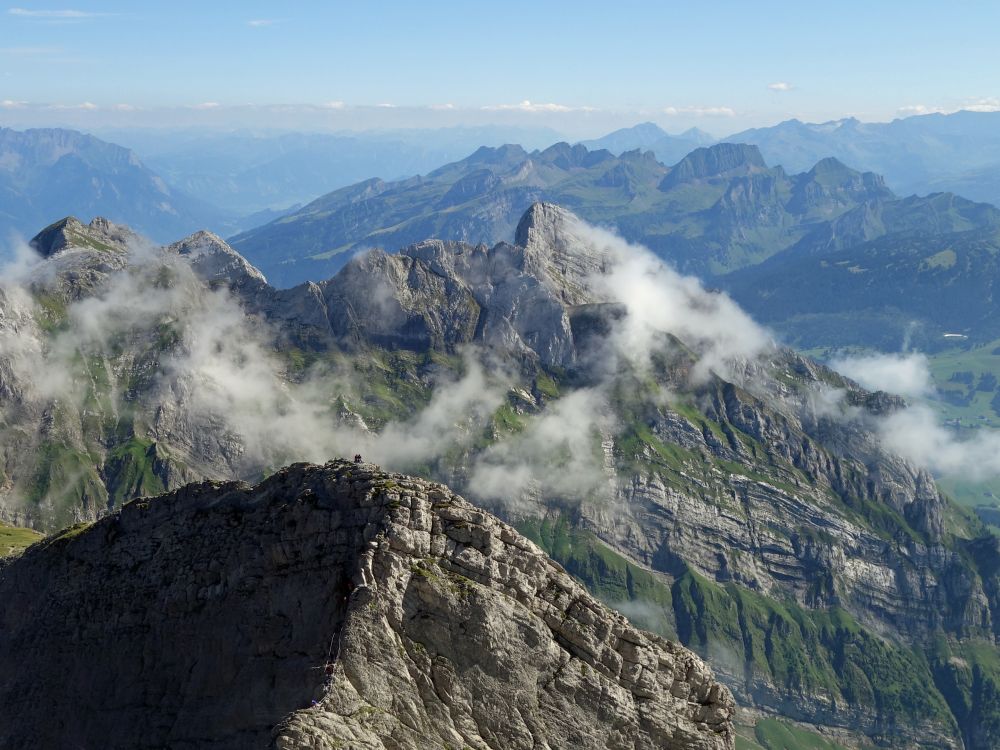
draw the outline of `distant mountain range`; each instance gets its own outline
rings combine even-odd
[[[562,143],[530,153],[518,146],[481,149],[469,157],[423,176],[395,182],[371,180],[328,194],[292,214],[263,227],[234,236],[231,241],[278,285],[289,285],[331,274],[356,251],[375,246],[394,249],[428,236],[488,244],[511,236],[517,219],[530,204],[541,199],[562,204],[592,222],[610,225],[629,240],[643,243],[685,271],[708,277],[753,264],[816,233],[817,226],[866,201],[894,199],[877,175],[857,173],[830,159],[806,174],[789,176],[781,168],[769,169],[756,147],[726,143],[696,150],[670,168],[657,161],[651,152],[629,151],[616,158],[608,150],[590,151],[585,146]]]
[[[580,142],[590,150],[605,149],[617,155],[627,151],[638,149],[653,151],[659,161],[666,163],[674,163],[696,148],[715,144],[718,139],[706,132],[696,128],[692,128],[677,135],[671,135],[651,121],[633,127],[620,129],[600,138]]]
[[[819,125],[792,121],[731,137],[759,144],[726,142],[700,147],[712,137],[696,129],[674,136],[649,122],[574,146],[564,142],[532,151],[516,145],[479,148],[467,157],[415,177],[396,180],[365,179],[284,211],[265,206],[311,197],[316,190],[382,166],[386,175],[422,168],[473,143],[503,134],[485,129],[349,135],[160,134],[120,133],[156,155],[153,169],[129,149],[72,130],[0,130],[0,232],[23,234],[66,214],[107,215],[158,241],[207,225],[235,235],[231,241],[281,287],[334,274],[353,253],[375,246],[393,250],[427,237],[491,243],[512,237],[517,218],[536,200],[554,201],[649,248],[678,267],[731,292],[740,304],[798,346],[864,345],[895,349],[904,338],[931,349],[946,332],[959,332],[979,341],[1000,335],[993,312],[991,280],[999,223],[996,209],[945,192],[900,200],[890,186],[954,184],[973,197],[989,197],[1000,156],[1000,113],[963,112],[870,124],[847,120]],[[190,195],[192,191],[234,207],[261,209],[241,216]],[[883,166],[888,179],[852,168],[859,165]],[[668,166],[654,154],[685,154]],[[525,137],[542,143],[548,132],[524,132]]]
[[[348,133],[281,133],[144,130],[107,130],[94,137],[63,130],[4,131],[0,169],[0,220],[24,233],[67,213],[112,215],[161,240],[203,225],[228,233],[256,227],[283,216],[329,192],[375,177],[390,182],[412,175],[425,174],[474,152],[478,147],[517,142],[527,151],[546,147],[560,138],[553,130],[494,126],[421,130]],[[788,173],[805,171],[830,155],[856,170],[878,172],[898,195],[947,191],[1000,205],[1000,113],[961,112],[950,115],[928,115],[881,123],[861,123],[853,118],[815,125],[795,120],[730,135],[721,141],[757,145],[767,164],[783,166]],[[716,143],[713,136],[695,128],[673,136],[649,121],[580,143],[590,151],[608,150],[615,157],[632,150],[651,151],[662,164],[675,164],[694,149]]]
[[[972,199],[985,201],[1000,205],[1000,112],[981,112],[961,111],[949,115],[935,114],[894,120],[888,123],[864,123],[852,118],[817,124],[790,120],[772,127],[749,130],[731,135],[726,140],[756,144],[769,162],[782,164],[789,170],[800,169],[822,157],[833,156],[856,168],[876,171],[884,176],[892,188],[902,194],[953,191]]]
[[[716,142],[746,143],[758,146],[768,164],[780,165],[790,172],[804,171],[823,158],[834,157],[854,168],[880,173],[894,191],[903,195],[950,191],[973,199],[1000,205],[1000,112],[959,111],[951,114],[933,114],[897,119],[887,123],[867,123],[851,118],[821,123],[805,123],[793,118],[773,126],[742,131],[717,139],[697,129],[672,137],[653,123],[644,123],[616,131],[603,138],[584,142],[589,147],[606,148],[616,154],[635,148],[652,150],[660,161],[672,164],[685,154],[684,145],[703,146]]]
[[[109,139],[129,145],[142,155],[145,161],[171,184],[200,199],[243,217],[265,210],[280,213],[297,204],[304,204],[323,194],[368,178],[396,179],[428,171],[468,155],[481,146],[517,142],[530,148],[546,146],[560,139],[559,134],[547,128],[467,127],[377,132],[317,133],[196,132],[107,131]],[[242,226],[249,228],[266,222],[267,217]]]
[[[6,239],[11,232],[30,237],[37,227],[70,213],[88,217],[100,215],[128,223],[144,234],[161,241],[203,226],[221,224],[225,217],[216,209],[172,187],[142,163],[135,153],[125,148],[76,131],[57,129],[35,129],[21,132],[0,127],[0,234]]]
[[[553,130],[482,127],[376,133],[316,134],[191,133],[184,131],[108,131],[108,140],[66,129],[0,130],[0,234],[16,233],[29,237],[38,227],[68,214],[90,217],[101,215],[128,224],[142,234],[160,242],[208,226],[226,234],[262,225],[329,191],[378,174],[393,178],[428,170],[468,154],[484,143],[500,143],[505,138],[519,138],[530,143],[547,144],[559,138]]]
[[[517,146],[481,149],[468,158],[420,177],[389,183],[374,179],[328,194],[288,216],[232,238],[231,242],[280,287],[330,276],[359,250],[377,246],[392,250],[428,237],[489,244],[512,236],[517,217],[535,200],[559,202],[589,221],[609,226],[631,241],[644,244],[673,265],[729,290],[744,307],[800,346],[859,345],[896,349],[906,336],[930,348],[939,343],[943,333],[958,330],[976,338],[1000,336],[988,281],[1000,218],[997,208],[946,193],[899,199],[876,173],[854,171],[833,157],[821,160],[806,172],[790,175],[780,167],[769,167],[757,146],[725,143],[695,150],[670,168],[657,161],[650,152],[630,151],[618,156],[564,143],[530,153]],[[974,303],[965,298],[982,293]]]

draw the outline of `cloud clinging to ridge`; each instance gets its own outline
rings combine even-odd
[[[929,361],[925,354],[913,353],[911,354],[877,354],[859,357],[838,358],[829,363],[832,368],[854,380],[869,390],[880,390],[908,397],[922,398],[931,395],[935,389],[929,368]]]

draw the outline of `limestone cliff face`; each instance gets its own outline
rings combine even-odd
[[[377,250],[353,260],[337,276],[321,284],[327,319],[313,333],[313,341],[331,337],[338,342],[367,342],[419,350],[456,348],[473,342],[503,352],[557,366],[573,365],[576,355],[570,321],[570,307],[597,301],[587,284],[608,262],[574,234],[578,221],[563,208],[541,203],[533,205],[518,225],[514,245],[502,241],[491,248],[431,239],[408,247],[393,255]],[[287,321],[286,307],[308,294],[305,286],[275,294],[273,301],[251,300],[267,316]]]
[[[73,529],[36,545],[16,560],[0,562],[0,689],[2,747],[196,748],[200,747],[349,748],[672,748],[722,750],[733,747],[732,697],[697,657],[680,646],[638,630],[599,603],[527,539],[440,485],[344,461],[322,466],[294,465],[254,487],[239,483],[202,483],[150,500],[135,501],[85,529]]]

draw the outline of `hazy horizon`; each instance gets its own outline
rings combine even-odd
[[[712,17],[692,5],[656,6],[625,0],[612,11],[559,1],[540,6],[517,0],[503,10],[438,1],[417,7],[398,2],[359,7],[307,2],[287,8],[260,1],[208,8],[192,2],[137,7],[119,0],[62,5],[31,3],[0,9],[0,31],[8,42],[0,48],[0,123],[13,127],[62,126],[86,130],[121,128],[235,128],[326,131],[475,126],[550,128],[570,138],[590,138],[646,120],[674,134],[696,126],[718,137],[792,118],[819,123],[853,116],[868,123],[933,112],[1000,111],[1000,61],[990,34],[1000,18],[1000,5],[968,3],[960,15],[929,1],[908,4],[905,25],[892,5],[873,8],[855,0],[827,8],[804,8],[789,2],[715,4]]]
[[[395,108],[388,114],[377,107],[342,107],[335,117],[312,105],[214,106],[209,113],[195,108],[134,108],[127,111],[92,106],[71,108],[56,105],[24,104],[12,107],[0,101],[0,126],[18,130],[41,128],[67,129],[107,136],[128,132],[212,134],[219,133],[267,136],[289,133],[340,135],[388,135],[427,131],[495,131],[527,134],[526,147],[540,147],[562,139],[573,141],[597,139],[617,130],[653,123],[672,136],[691,130],[703,131],[720,140],[745,130],[770,127],[793,120],[813,125],[823,125],[853,119],[872,125],[930,115],[950,115],[962,112],[981,113],[1000,112],[1000,107],[971,106],[948,111],[912,113],[884,119],[863,119],[851,112],[824,120],[803,118],[791,113],[787,116],[736,127],[724,128],[717,122],[686,121],[682,124],[647,111],[625,112],[596,112],[568,115],[552,113],[547,117],[525,118],[497,115],[470,110],[452,109],[444,116],[430,108]]]

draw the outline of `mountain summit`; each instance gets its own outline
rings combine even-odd
[[[735,173],[746,174],[766,170],[767,166],[758,148],[751,145],[735,143],[724,143],[704,148],[697,148],[674,166],[661,185],[661,189],[665,190],[683,183],[713,177],[727,176]]]
[[[542,151],[528,153],[519,147],[482,148],[464,160],[443,167],[423,177],[389,182],[363,183],[331,193],[281,219],[231,238],[230,243],[262,269],[277,287],[329,277],[354,254],[375,246],[392,250],[430,238],[491,244],[510,238],[524,212],[539,201],[565,206],[586,221],[615,228],[626,240],[643,244],[683,271],[704,277],[723,274],[755,263],[810,238],[847,210],[875,201],[892,201],[896,199],[876,175],[825,162],[810,172],[790,176],[780,167],[769,168],[756,145],[724,143],[694,149],[670,168],[656,160],[651,151],[631,150],[614,157],[610,152],[561,143]]]
[[[732,750],[734,700],[694,653],[639,629],[597,601],[529,540],[441,485],[341,460],[324,466],[294,465],[258,485],[203,483],[154,499],[136,501],[85,529],[77,527],[37,545],[12,562],[0,562],[0,702],[7,711],[0,738],[3,747],[249,747],[296,748],[337,747],[419,750],[430,747],[525,748]]]

